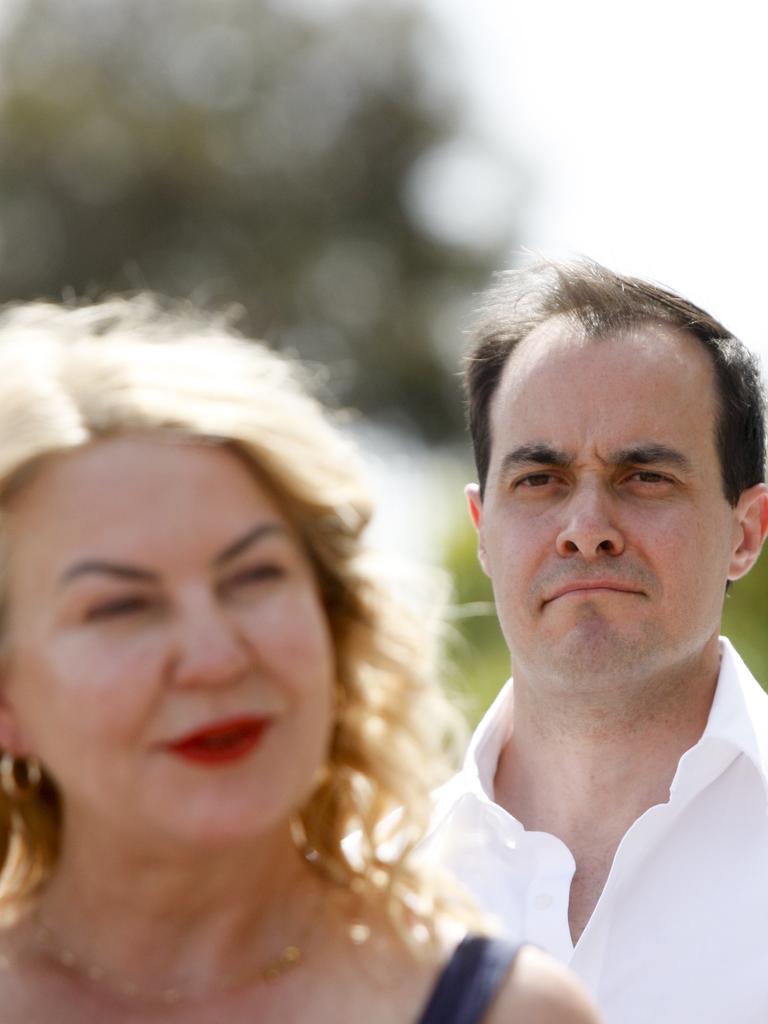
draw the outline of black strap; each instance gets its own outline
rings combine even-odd
[[[509,970],[519,948],[503,940],[484,936],[471,935],[464,938],[455,951],[439,978],[424,1012],[418,1024],[478,1024],[494,999]]]

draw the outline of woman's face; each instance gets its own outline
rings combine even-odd
[[[328,623],[308,556],[272,497],[232,452],[200,443],[125,438],[100,442],[52,460],[12,499],[6,528],[9,559],[7,638],[0,707],[0,746],[17,753],[37,755],[57,783],[72,834],[76,823],[164,839],[205,844],[245,840],[281,826],[307,796],[327,751],[332,721],[334,658]]]

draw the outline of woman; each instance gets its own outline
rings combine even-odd
[[[3,598],[0,721],[2,965],[0,992],[1,1022],[270,1021],[370,1022],[480,1020],[482,1015],[451,1016],[461,996],[477,1003],[483,988],[469,962],[485,952],[496,965],[486,1021],[593,1022],[579,989],[539,954],[526,948],[513,960],[501,947],[462,943],[458,994],[434,989],[462,934],[462,910],[449,893],[414,866],[408,853],[422,833],[449,718],[431,679],[424,634],[379,585],[361,538],[371,512],[346,443],[299,384],[288,362],[216,325],[135,299],[70,310],[40,303],[8,309],[0,322],[0,488]],[[375,824],[393,807],[401,808],[397,845],[386,856]],[[353,857],[343,852],[342,837],[355,827],[362,837]]]

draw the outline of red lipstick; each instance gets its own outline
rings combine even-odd
[[[187,734],[167,744],[166,748],[169,752],[187,760],[203,765],[215,766],[228,764],[243,758],[252,752],[258,744],[269,724],[269,720],[250,716],[244,716],[214,723]]]

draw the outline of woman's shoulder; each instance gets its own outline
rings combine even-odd
[[[524,1024],[529,1021],[539,1024],[600,1024],[600,1019],[582,985],[574,975],[548,955],[533,946],[523,946],[516,955],[512,968],[507,974],[489,1011],[485,1024]]]
[[[599,1024],[599,1020],[580,984],[573,975],[546,954],[531,946],[517,947],[501,939],[478,934],[465,936],[453,950],[437,979],[418,1024],[480,1024],[575,1024]]]

